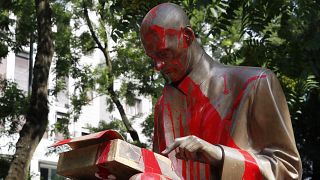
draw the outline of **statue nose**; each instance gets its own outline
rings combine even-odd
[[[155,68],[158,72],[159,71],[163,68],[164,64],[164,62],[162,61],[155,61]]]

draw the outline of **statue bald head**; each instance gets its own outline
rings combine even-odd
[[[157,25],[166,28],[171,28],[178,29],[183,28],[190,25],[189,19],[183,9],[177,5],[172,3],[164,3],[159,5],[158,5],[150,10],[146,15],[143,20],[141,27],[142,32],[145,28],[147,28],[151,25]]]
[[[194,34],[190,26],[189,20],[185,12],[177,5],[170,3],[165,3],[157,6],[151,9],[147,14],[143,20],[140,31],[141,39],[147,55],[154,60],[155,69],[161,72],[167,81],[168,82],[176,82],[182,79],[190,70],[190,47],[193,42],[194,38]]]

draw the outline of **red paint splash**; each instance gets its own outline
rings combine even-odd
[[[226,77],[227,79],[226,74],[223,75],[224,83],[224,90],[223,92],[225,95],[229,94],[229,89],[228,91],[227,86]]]
[[[144,172],[148,172],[153,173],[162,174],[161,171],[160,167],[156,158],[155,157],[154,153],[152,151],[142,148],[141,151],[142,155],[145,168],[144,167]]]
[[[149,16],[146,16],[145,20],[144,18],[144,23],[148,23],[149,24],[157,17],[158,11],[158,10],[160,6],[156,6],[153,8],[148,12]]]
[[[244,84],[242,88],[236,98],[230,111],[226,117],[222,121],[219,114],[210,102],[210,101],[202,92],[200,88],[194,81],[187,76],[179,86],[180,89],[188,95],[188,107],[190,107],[189,112],[191,112],[190,119],[188,120],[190,129],[190,134],[195,135],[202,139],[206,140],[212,144],[221,144],[230,147],[238,149],[245,159],[245,171],[243,177],[245,179],[262,179],[262,175],[256,162],[252,156],[246,151],[240,149],[234,142],[230,134],[230,127],[231,123],[232,115],[238,106],[248,85],[255,80],[266,77],[266,75],[260,76],[255,76],[248,79]],[[189,170],[192,172],[192,169]],[[207,170],[206,175],[207,177]]]
[[[97,165],[98,169],[98,171],[95,176],[98,176],[100,178],[108,178],[108,175],[110,175],[109,171],[103,166],[106,163],[110,149],[110,145],[111,143],[110,141],[102,143],[99,147],[99,151],[98,149],[96,156],[98,159]]]

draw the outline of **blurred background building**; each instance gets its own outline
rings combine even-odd
[[[49,146],[56,142],[64,139],[64,135],[60,133],[54,133],[52,130],[55,123],[65,118],[70,109],[70,96],[74,91],[74,84],[75,80],[69,77],[66,77],[67,88],[61,91],[55,96],[49,94],[49,106],[50,110],[49,115],[49,123],[48,128],[36,150],[31,161],[30,170],[31,179],[38,180],[45,180],[64,179],[57,176],[56,173],[58,158],[58,154],[46,154]],[[97,127],[100,120],[108,122],[121,119],[117,109],[111,112],[108,112],[107,107],[106,97],[102,96],[97,96],[96,92],[92,92],[87,95],[92,99],[89,105],[83,107],[82,112],[77,121],[70,121],[69,130],[71,137],[76,137],[89,134],[88,126]],[[30,85],[29,78],[29,63],[30,63],[34,62],[35,52],[32,57],[34,59],[30,62],[30,56],[28,51],[17,53],[10,52],[8,56],[4,59],[0,65],[0,77],[16,82],[23,91],[27,93]],[[133,127],[138,131],[141,141],[145,143],[146,139],[141,132],[141,122],[152,112],[152,102],[150,97],[137,96],[135,103],[133,106],[128,105],[123,101],[124,108],[129,119],[134,119],[133,123]],[[0,137],[0,155],[4,157],[11,157],[14,153],[14,148],[9,148],[8,143],[9,141],[15,143],[18,139],[18,133],[11,139],[4,137]],[[90,62],[93,67],[103,64],[103,55],[97,51],[92,54],[81,59],[82,63]],[[49,78],[49,91],[54,88],[55,76],[52,65]],[[121,78],[114,81],[114,88],[119,90],[121,83]]]

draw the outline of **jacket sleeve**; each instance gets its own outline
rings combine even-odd
[[[271,71],[268,70],[261,74],[259,79],[255,83],[251,96],[251,100],[248,106],[248,117],[246,122],[248,138],[248,148],[242,150],[221,145],[224,155],[223,160],[222,173],[221,175],[222,179],[301,179],[302,171],[301,161],[296,146],[288,108],[282,89],[279,82],[275,76]]]

